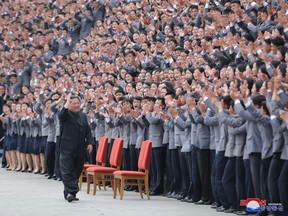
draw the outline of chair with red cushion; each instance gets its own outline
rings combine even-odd
[[[108,137],[106,136],[102,136],[99,141],[99,143],[96,155],[96,164],[84,164],[82,172],[79,178],[79,190],[83,189],[82,188],[82,186],[83,178],[87,178],[87,176],[86,172],[87,168],[91,167],[100,166],[105,166],[107,154],[108,144]],[[87,185],[91,186],[90,185],[90,184],[87,180]],[[99,188],[100,190],[100,186],[98,183]]]
[[[97,194],[96,193],[96,182],[98,182],[99,178],[101,182],[102,181],[104,188],[105,191],[106,189],[105,183],[107,182],[111,182],[113,189],[113,172],[119,170],[121,165],[122,160],[123,142],[123,138],[119,138],[115,139],[112,147],[111,154],[109,160],[111,167],[91,167],[87,168],[86,172],[87,174],[87,182],[91,182],[90,181],[91,176],[93,176],[93,195]],[[87,195],[90,191],[90,184],[88,184],[87,187]],[[108,180],[107,177],[111,177]]]
[[[146,193],[148,200],[150,200],[149,191],[149,184],[148,186],[149,174],[150,161],[152,146],[152,142],[149,140],[145,140],[142,144],[138,161],[138,171],[127,171],[123,170],[114,172],[114,194],[113,198],[116,199],[117,189],[120,185],[120,200],[124,199],[123,198],[124,192],[124,186],[127,185],[137,185],[140,193],[141,198],[143,199],[142,187],[144,184],[146,192]],[[137,183],[133,182],[127,180],[137,180]]]

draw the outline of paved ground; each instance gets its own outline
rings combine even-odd
[[[114,201],[111,188],[106,191],[97,191],[96,197],[91,194],[86,194],[86,183],[83,184],[82,191],[77,194],[81,201],[69,203],[63,199],[63,187],[62,183],[54,180],[46,180],[43,176],[27,173],[10,172],[0,168],[0,216],[67,216],[115,216],[142,216],[146,215],[153,216],[186,216],[190,215],[201,216],[214,216],[229,215],[231,214],[218,213],[209,206],[198,206],[194,204],[189,204],[159,196],[153,196],[150,201],[145,198],[141,200],[140,195],[135,192],[124,192],[124,200],[120,201],[119,197]]]

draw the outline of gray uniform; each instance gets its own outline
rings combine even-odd
[[[244,108],[240,103],[240,102],[236,100],[235,103],[235,108],[236,112],[242,119],[246,120],[247,131],[247,135],[246,140],[248,154],[255,153],[261,153],[262,149],[262,141],[261,136],[256,119],[247,111]]]
[[[160,117],[159,115],[158,115],[154,112],[150,113],[149,112],[146,116],[147,121],[150,123],[149,128],[149,138],[152,142],[152,148],[159,147],[163,147],[163,132],[164,134],[163,122]]]
[[[196,108],[195,107],[192,111],[192,114],[193,118],[197,124],[197,129],[196,133],[197,135],[196,137],[199,149],[209,149],[210,147],[210,130],[209,126],[205,125],[204,120],[204,119],[201,114],[200,110],[199,110]]]

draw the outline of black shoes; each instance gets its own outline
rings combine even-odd
[[[239,211],[235,211],[234,213],[238,215],[248,215],[248,214],[245,210],[241,210]]]
[[[228,208],[224,208],[223,206],[219,206],[221,207],[217,207],[216,210],[218,212],[225,212],[223,211],[228,210]]]
[[[187,195],[187,194],[180,193],[176,198],[177,200],[181,200],[185,198]]]
[[[211,208],[215,209],[220,206],[219,205],[217,202],[213,202],[215,203],[212,203]]]
[[[157,192],[153,191],[149,193],[151,194],[149,195],[154,196],[160,195],[162,194]]]
[[[68,194],[66,198],[67,201],[70,202],[74,201],[78,201],[80,200],[73,195],[69,193]]]
[[[194,203],[197,205],[210,205],[213,204],[209,201],[198,200],[200,201]]]
[[[191,198],[186,201],[188,203],[194,203],[196,202],[192,199],[194,198]]]
[[[187,202],[190,198],[191,200],[191,196],[187,195],[185,198],[181,199],[181,202]]]
[[[171,193],[167,193],[167,198],[175,198],[173,197],[178,195],[175,191]]]
[[[233,213],[237,211],[237,209],[231,208],[224,210],[224,213]]]

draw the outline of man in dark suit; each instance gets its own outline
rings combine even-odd
[[[91,134],[91,130],[87,120],[87,117],[84,113],[80,112],[80,100],[76,97],[71,98],[71,94],[68,94],[66,103],[62,109],[59,114],[59,118],[61,127],[60,138],[60,168],[62,176],[62,180],[64,185],[64,198],[69,202],[73,201],[77,201],[76,194],[78,191],[78,180],[83,168],[85,157],[86,149],[90,152],[92,151],[92,147],[93,139]]]

